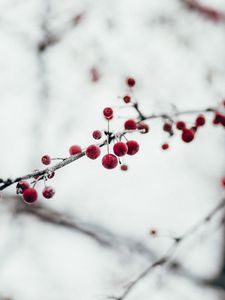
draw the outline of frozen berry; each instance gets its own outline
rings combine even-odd
[[[45,187],[42,192],[43,197],[47,199],[49,199],[53,197],[55,193],[55,190],[51,187]]]
[[[113,169],[117,166],[118,162],[117,157],[115,155],[111,154],[105,154],[107,155],[103,156],[102,161],[102,165],[107,169]]]
[[[197,127],[203,126],[205,123],[206,122],[205,119],[204,115],[199,115],[196,119],[195,123]]]
[[[221,180],[221,184],[224,189],[225,187],[225,175]]]
[[[41,160],[44,165],[49,165],[51,163],[51,159],[49,155],[46,155],[42,156]]]
[[[135,155],[139,150],[139,145],[136,141],[132,140],[131,140],[126,143],[128,148],[128,150],[127,154],[130,155]]]
[[[186,125],[185,122],[181,121],[177,121],[176,123],[176,127],[178,130],[182,130],[185,129]]]
[[[96,130],[94,131],[93,131],[92,135],[94,139],[98,140],[101,139],[102,135],[101,131],[100,130]]]
[[[128,79],[127,77],[127,84],[129,87],[133,87],[135,84],[136,83],[134,78],[129,77]]]
[[[125,143],[121,142],[117,142],[114,146],[113,148],[114,154],[120,157],[126,155],[128,150],[127,145]]]
[[[23,193],[23,198],[26,203],[30,204],[34,203],[37,199],[38,198],[38,194],[36,190],[36,189],[29,187],[31,188],[25,189],[25,191]]]
[[[108,107],[106,107],[103,111],[103,113],[104,117],[108,120],[112,119],[113,115],[113,111],[112,108]]]
[[[55,176],[55,172],[53,171],[48,174],[48,178],[51,179]]]
[[[144,134],[149,132],[149,125],[143,122],[137,124],[137,129],[138,129],[140,133]]]
[[[72,145],[69,149],[69,152],[71,156],[74,155],[76,155],[82,152],[82,150],[80,146],[76,145]]]
[[[123,171],[127,171],[128,169],[128,165],[124,164],[123,163],[120,167],[121,170]]]
[[[123,97],[123,101],[126,103],[130,103],[131,99],[132,98],[128,95],[126,95]]]
[[[161,148],[163,149],[161,150],[165,150],[169,149],[169,144],[168,143],[164,143],[165,144],[162,144]]]
[[[19,182],[18,182],[16,187],[17,189],[17,193],[22,193],[31,186],[30,185],[27,181],[21,181]]]
[[[136,122],[134,120],[131,119],[127,120],[124,124],[125,131],[126,130],[136,130],[137,126]]]
[[[163,130],[170,133],[172,129],[172,124],[167,122],[165,122],[163,126]]]
[[[191,129],[184,129],[182,133],[182,140],[187,143],[191,142],[194,138],[195,135],[193,130]]]
[[[95,145],[91,145],[87,147],[86,152],[86,156],[91,159],[93,160],[97,159],[100,155],[101,151],[99,147]]]

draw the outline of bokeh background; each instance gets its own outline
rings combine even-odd
[[[178,110],[195,109],[217,106],[224,96],[225,64],[225,22],[215,22],[193,10],[188,9],[183,0],[113,0],[63,0],[0,0],[0,122],[1,134],[0,157],[0,177],[5,178],[23,175],[41,167],[40,157],[47,153],[54,157],[66,157],[71,144],[80,144],[83,148],[93,142],[91,134],[94,129],[106,129],[106,123],[102,117],[102,110],[106,105],[114,107],[116,117],[111,125],[113,130],[122,130],[124,117],[132,117],[136,114],[130,109],[121,109],[122,101],[119,97],[127,92],[125,78],[131,74],[138,81],[133,93],[145,113],[171,113],[175,105]],[[201,219],[222,199],[223,195],[219,182],[224,172],[224,131],[211,125],[212,116],[208,115],[206,127],[199,131],[196,140],[189,145],[182,143],[178,133],[170,140],[170,150],[166,152],[161,151],[161,143],[168,141],[160,120],[149,121],[151,131],[147,136],[134,133],[133,137],[139,141],[141,149],[137,156],[126,159],[130,170],[125,173],[118,170],[108,171],[102,168],[100,160],[94,161],[84,158],[58,171],[51,183],[56,189],[56,196],[50,200],[40,198],[36,208],[40,207],[56,221],[51,222],[30,212],[15,195],[15,186],[2,193],[0,204],[0,295],[2,299],[23,300],[53,300],[64,299],[95,300],[120,295],[126,285],[150,263],[165,254],[172,242],[166,235],[179,235]],[[224,248],[224,231],[217,224],[222,211],[210,223],[202,227],[180,250],[174,259],[186,270],[178,273],[168,268],[157,268],[134,289],[127,299],[158,300],[195,300],[202,296],[206,300],[225,299],[221,289],[203,285],[198,282],[216,277],[222,267]],[[203,4],[210,5],[219,10],[225,10],[225,2],[220,0],[205,0]],[[148,232],[153,227],[163,234],[161,238],[152,238]],[[183,119],[191,124],[194,116]]]

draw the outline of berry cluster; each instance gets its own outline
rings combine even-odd
[[[137,101],[134,101],[133,92],[133,87],[137,84],[134,78],[130,77],[126,79],[127,92],[122,98],[123,102],[137,112],[137,118],[125,120],[122,130],[119,132],[110,131],[111,121],[115,117],[114,108],[110,107],[103,108],[103,116],[107,123],[107,130],[94,130],[92,134],[93,139],[99,142],[98,144],[91,144],[86,149],[82,149],[79,145],[73,145],[68,149],[69,157],[65,158],[52,158],[48,155],[42,156],[41,161],[43,165],[48,167],[44,170],[40,171],[36,170],[29,178],[33,178],[31,182],[20,180],[17,185],[17,193],[22,195],[25,202],[32,205],[38,199],[38,193],[35,187],[38,182],[44,181],[44,187],[42,191],[43,198],[49,199],[53,197],[56,191],[50,186],[46,185],[46,183],[49,179],[53,178],[55,174],[54,170],[58,169],[67,164],[85,155],[91,160],[95,160],[101,156],[101,147],[107,145],[107,153],[102,158],[101,162],[103,167],[107,169],[115,169],[119,164],[121,171],[127,171],[129,166],[122,161],[127,155],[132,156],[138,153],[140,147],[138,142],[132,139],[127,139],[127,134],[133,132],[138,132],[141,134],[147,134],[150,130],[150,126],[144,121],[157,118],[162,119],[163,123],[162,130],[168,134],[168,138],[174,137],[175,133],[180,135],[181,140],[185,143],[190,143],[194,140],[199,129],[204,126],[206,122],[206,118],[204,114],[193,111],[191,113],[197,115],[191,124],[182,120],[176,118],[182,114],[180,113],[175,113],[173,117],[166,115],[157,115],[145,116],[140,110]],[[225,99],[218,109],[208,109],[204,110],[205,113],[210,112],[214,114],[213,123],[215,125],[225,127]],[[164,142],[161,146],[162,151],[168,150],[170,146],[168,142]],[[49,167],[53,160],[63,160],[57,164],[57,168]],[[225,188],[225,176],[221,182],[222,187]],[[181,113],[184,114],[190,114],[190,111]]]

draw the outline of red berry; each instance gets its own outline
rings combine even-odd
[[[55,193],[55,190],[51,187],[45,187],[42,192],[43,197],[47,199],[49,199],[53,197]]]
[[[124,164],[123,163],[120,167],[121,170],[123,171],[127,171],[128,169],[128,165]]]
[[[53,170],[52,172],[48,174],[48,178],[51,179],[55,176],[55,172]]]
[[[103,156],[102,161],[103,168],[104,167],[107,169],[113,169],[117,166],[118,162],[117,157],[115,155],[111,154],[105,154],[107,155]]]
[[[199,115],[196,119],[195,123],[197,127],[203,126],[205,123],[206,122],[205,119],[204,115]]]
[[[76,155],[82,152],[82,150],[80,146],[76,145],[72,145],[69,149],[69,152],[71,156],[74,155]]]
[[[124,102],[126,103],[130,103],[131,99],[132,98],[128,95],[125,95],[123,98]]]
[[[35,178],[33,179],[37,180],[39,177],[39,175],[37,175],[33,177]],[[34,169],[34,172],[38,172],[40,171],[36,169],[35,171]]]
[[[91,145],[87,147],[86,152],[86,156],[91,159],[93,160],[97,159],[100,155],[101,151],[99,147],[95,145]]]
[[[136,122],[134,120],[131,119],[127,120],[124,124],[125,131],[126,130],[136,130],[137,126]]]
[[[225,187],[225,175],[221,180],[221,184],[224,189]]]
[[[100,75],[97,69],[93,67],[92,69],[91,67],[90,74],[92,82],[96,82],[100,79]]]
[[[49,155],[46,155],[42,156],[41,160],[44,165],[49,165],[51,163],[51,159]]]
[[[92,135],[94,139],[98,140],[101,139],[102,135],[101,131],[100,130],[96,130],[94,131],[93,131]]]
[[[163,130],[167,132],[171,132],[172,128],[172,124],[167,122],[165,122],[163,126]]]
[[[29,187],[31,188],[26,189],[23,193],[23,198],[26,203],[30,204],[34,203],[37,199],[38,198],[38,194],[36,190],[36,189]]]
[[[21,181],[19,182],[18,182],[16,187],[17,189],[17,193],[22,193],[31,186],[29,184],[27,181]]]
[[[134,78],[129,77],[128,79],[127,77],[127,84],[129,87],[133,87],[135,84],[136,83]]]
[[[163,149],[161,150],[165,150],[169,149],[169,144],[168,143],[164,143],[165,144],[162,144],[161,148]]]
[[[182,133],[182,137],[181,135],[183,141],[187,143],[191,142],[194,138],[195,134],[194,136],[194,131],[191,129],[184,129]]]
[[[140,133],[144,134],[149,132],[149,125],[143,122],[137,124],[137,129],[138,129]]]
[[[127,154],[128,149],[126,144],[122,142],[118,142],[114,145],[113,150],[115,154],[116,155],[120,157],[121,157]]]
[[[178,130],[182,130],[186,128],[186,126],[185,122],[181,121],[177,121],[176,123],[176,127]]]
[[[127,154],[130,155],[135,155],[139,150],[139,145],[136,141],[132,140],[131,140],[126,143],[128,148],[128,150]]]
[[[103,113],[104,117],[108,120],[112,119],[113,115],[113,111],[112,108],[108,107],[106,107],[103,111]]]

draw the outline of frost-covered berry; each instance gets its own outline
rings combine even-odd
[[[71,156],[74,155],[76,155],[82,152],[82,150],[80,146],[76,145],[72,145],[69,149],[69,152]]]
[[[48,178],[51,179],[55,176],[55,172],[53,171],[48,174]]]
[[[102,164],[104,168],[109,169],[113,169],[117,166],[118,162],[118,160],[116,156],[112,154],[105,154],[107,155],[103,156],[102,160]]]
[[[196,118],[195,124],[198,128],[199,127],[204,125],[206,121],[204,115],[200,115]]]
[[[86,152],[86,156],[91,159],[93,160],[97,159],[100,155],[101,151],[99,147],[95,145],[91,145],[87,147]]]
[[[25,189],[25,191],[23,193],[23,198],[26,203],[31,204],[35,202],[36,202],[37,198],[38,198],[38,194],[36,190],[37,189],[35,189],[31,187],[27,189]]]
[[[123,163],[120,167],[121,170],[123,171],[127,171],[128,169],[128,165],[124,164]]]
[[[100,130],[96,130],[94,131],[93,131],[92,135],[94,139],[98,140],[101,139],[102,135],[101,131]]]
[[[185,122],[181,121],[177,121],[176,123],[176,127],[178,130],[182,130],[186,128],[186,126]]]
[[[51,163],[51,159],[49,155],[44,155],[43,157],[42,155],[41,162],[45,165],[49,165]]]
[[[126,130],[136,130],[137,126],[136,121],[135,121],[131,119],[127,120],[124,124],[125,131]]]
[[[218,125],[216,124],[220,124],[224,126],[225,126],[225,115],[223,115],[223,114],[219,112],[215,112],[214,118],[213,120],[213,124]]]
[[[132,98],[128,95],[126,95],[123,97],[123,101],[126,103],[130,103],[131,99]]]
[[[16,187],[17,189],[17,193],[22,193],[31,186],[30,185],[27,181],[21,181],[19,182],[18,182]]]
[[[172,129],[172,124],[167,122],[165,122],[163,126],[163,130],[166,132],[169,132],[170,133]]]
[[[224,189],[225,187],[225,175],[221,180],[221,184]]]
[[[139,150],[139,144],[135,141],[133,140],[131,140],[126,143],[126,144],[128,148],[128,150],[127,154],[130,155],[135,155]]]
[[[133,87],[135,84],[136,83],[134,78],[130,77],[126,79],[128,80],[126,82],[129,87]]]
[[[191,129],[184,129],[182,133],[182,136],[181,137],[183,141],[187,143],[191,142],[194,138],[195,135],[193,130]]]
[[[165,144],[162,144],[161,148],[163,149],[161,150],[165,150],[169,149],[169,144],[168,143],[164,143]]]
[[[144,134],[149,132],[149,125],[143,122],[141,122],[137,124],[137,129],[138,129],[140,133]]]
[[[103,113],[104,117],[108,120],[112,119],[113,115],[113,109],[109,107],[105,107],[107,108],[104,108]]]
[[[122,142],[116,142],[118,143],[114,144],[113,148],[114,154],[120,157],[121,157],[127,154],[128,148],[126,144]]]
[[[48,199],[52,198],[55,194],[55,192],[54,188],[50,187],[45,187],[42,192],[43,197],[47,199]]]

